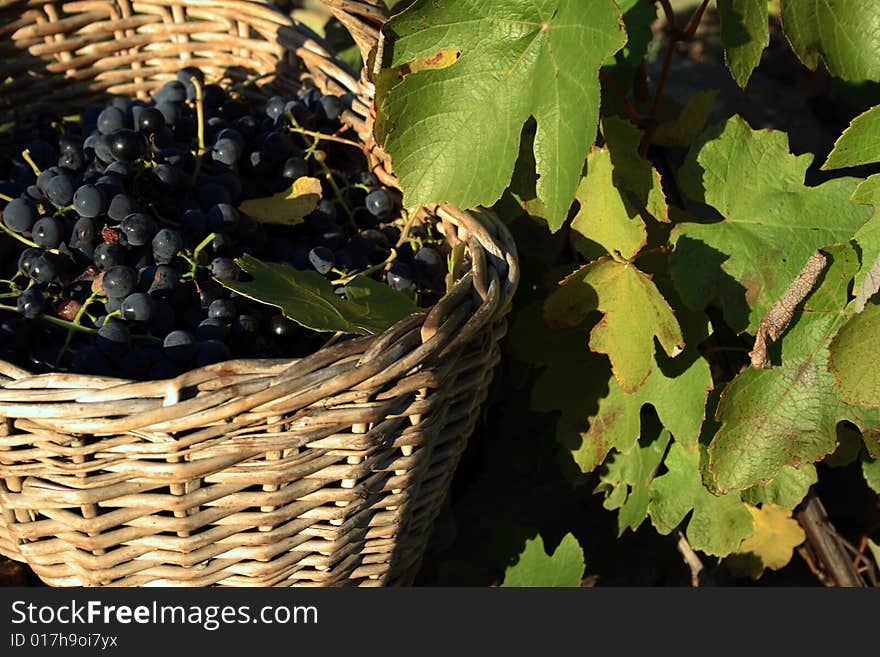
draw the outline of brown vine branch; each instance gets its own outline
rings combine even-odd
[[[845,541],[839,535],[832,524],[820,499],[815,493],[811,492],[795,516],[806,534],[808,551],[810,558],[818,575],[827,586],[842,587],[866,587],[865,583],[852,561],[844,545]]]
[[[604,71],[600,69],[599,73],[601,81],[608,87],[621,103],[625,111],[631,122],[638,126],[642,121],[642,117],[630,100],[611,77],[607,75]]]
[[[668,41],[662,65],[649,114],[643,121],[646,131],[640,147],[640,152],[644,158],[658,124],[656,119],[675,49],[678,43],[690,41],[693,37],[705,13],[709,0],[703,0],[700,5],[693,13],[684,30],[679,29],[671,6],[668,0],[660,0],[665,12],[668,25]]]
[[[782,296],[777,301],[761,322],[756,337],[754,348],[749,354],[752,367],[758,369],[769,369],[771,365],[768,355],[768,342],[777,340],[791,322],[795,309],[814,289],[820,277],[828,264],[828,257],[824,254],[817,250],[812,255],[804,267]]]

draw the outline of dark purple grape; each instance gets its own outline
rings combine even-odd
[[[283,315],[279,314],[272,317],[269,324],[269,332],[276,337],[287,338],[294,336],[297,331],[297,324]]]
[[[168,264],[184,247],[184,240],[178,231],[166,228],[159,231],[152,240],[152,251],[156,264]]]
[[[238,277],[238,268],[233,259],[224,257],[214,258],[211,267],[211,273],[217,280],[224,281],[235,281]]]
[[[297,156],[293,156],[286,160],[283,167],[283,177],[288,180],[295,180],[308,175],[309,171],[307,162],[301,157]]]
[[[105,211],[106,207],[106,201],[103,193],[95,185],[83,185],[74,193],[73,200],[73,205],[78,214],[82,217],[91,218],[95,217]]]
[[[230,139],[225,138],[221,138],[217,140],[212,149],[211,155],[213,160],[229,166],[235,165],[242,155],[242,147],[236,142]]]
[[[338,96],[330,95],[321,96],[319,103],[319,110],[325,119],[333,121],[337,120],[340,116],[344,108],[341,100]]]
[[[132,130],[124,129],[116,131],[108,136],[108,142],[113,158],[119,162],[128,163],[134,162],[143,156],[146,146],[143,136],[139,133]]]
[[[231,299],[215,299],[210,305],[208,309],[208,317],[212,319],[218,319],[229,324],[237,316],[237,312],[235,304]]]
[[[32,240],[39,246],[46,249],[52,249],[57,248],[62,241],[64,236],[64,226],[62,222],[58,217],[51,216],[47,216],[38,220],[32,228]]]
[[[211,231],[219,233],[231,233],[238,226],[240,219],[240,215],[237,209],[232,205],[225,203],[221,203],[210,208],[207,215],[208,223],[208,227]]]
[[[380,219],[388,218],[393,208],[391,198],[387,191],[383,189],[376,189],[369,193],[365,200],[365,204],[366,208],[370,214]]]
[[[404,263],[396,262],[392,266],[386,275],[386,281],[391,288],[400,291],[410,290],[415,288],[412,274],[409,268]]]
[[[320,274],[325,275],[331,271],[335,263],[334,253],[329,249],[323,246],[319,246],[312,249],[309,253],[309,260],[316,271]]]
[[[125,128],[126,120],[124,112],[116,107],[110,106],[103,110],[97,118],[97,127],[99,132],[104,135],[108,135],[121,129]]]
[[[34,319],[40,316],[44,312],[46,305],[46,301],[44,296],[41,291],[35,288],[30,288],[23,291],[19,296],[17,300],[17,307],[20,313],[25,317],[29,319]]]
[[[121,265],[112,267],[104,273],[102,286],[108,297],[119,299],[123,299],[133,292],[136,287],[138,278],[137,273],[133,268]]]
[[[52,178],[46,188],[46,198],[57,208],[67,207],[71,204],[75,190],[72,178],[64,174],[59,174]]]
[[[111,357],[122,357],[128,349],[131,341],[131,335],[128,326],[121,320],[116,317],[110,317],[106,319],[98,330],[96,340],[96,345],[102,352]]]
[[[167,297],[176,289],[180,276],[176,269],[172,266],[163,264],[156,267],[153,273],[153,276],[148,289],[149,294],[159,297]]]
[[[18,259],[18,269],[23,273],[30,278],[32,268],[36,258],[44,254],[40,249],[32,248],[26,248],[20,255]]]
[[[276,119],[283,114],[286,103],[285,99],[279,96],[275,96],[270,98],[266,106],[266,115],[271,119]]]
[[[109,218],[119,223],[127,216],[138,211],[138,206],[135,200],[129,195],[122,193],[118,193],[112,198],[107,211]]]
[[[30,265],[30,276],[32,280],[41,285],[47,284],[57,280],[59,273],[57,259],[46,253],[43,253],[34,258]]]
[[[442,257],[438,251],[434,248],[429,246],[421,247],[415,255],[413,261],[413,268],[416,276],[424,281],[429,282],[434,281],[446,273],[446,268]]]
[[[149,215],[142,213],[133,213],[126,216],[120,224],[120,232],[124,237],[127,244],[133,246],[141,246],[149,243],[153,238],[156,233],[157,228],[155,222]]]
[[[166,356],[173,362],[184,365],[190,363],[195,356],[198,348],[196,339],[191,333],[181,330],[176,330],[167,334],[163,341],[163,349]]]
[[[153,314],[155,306],[152,297],[147,294],[136,292],[125,297],[121,305],[122,315],[126,320],[138,322],[146,322],[150,320]]]
[[[154,107],[144,107],[139,113],[135,122],[136,129],[141,132],[147,135],[152,135],[161,131],[165,126],[165,118],[161,111]]]
[[[168,81],[153,95],[158,105],[164,103],[181,103],[187,99],[187,88],[179,81]]]
[[[225,323],[221,319],[215,318],[208,318],[201,321],[196,330],[196,336],[199,341],[214,340],[224,340],[227,334],[227,328]]]
[[[117,244],[103,242],[94,248],[93,261],[97,269],[101,271],[106,271],[112,268],[123,264],[125,260],[126,252],[124,248]]]
[[[36,208],[32,202],[20,198],[16,198],[9,202],[3,210],[3,222],[9,229],[17,233],[22,233],[30,230],[36,220],[37,216]]]

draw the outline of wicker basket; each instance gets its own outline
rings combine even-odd
[[[433,308],[402,320],[382,334],[340,342],[299,360],[237,360],[191,371],[172,380],[144,382],[76,375],[33,375],[0,360],[0,553],[29,564],[44,582],[58,586],[228,585],[237,586],[409,584],[423,552],[431,527],[487,390],[518,274],[515,248],[507,231],[490,212],[429,207],[468,246],[472,267]],[[304,78],[325,91],[353,96],[343,118],[358,134],[383,180],[393,183],[387,159],[369,140],[370,87],[348,71],[310,31],[265,5],[237,0],[70,1],[0,0],[0,120],[27,115],[37,103],[74,108],[107,94],[146,96],[186,65],[199,65],[210,78],[260,75],[260,93],[290,93]],[[364,1],[326,0],[366,49],[375,42],[384,14]]]

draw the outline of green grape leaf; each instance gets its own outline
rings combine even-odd
[[[412,300],[384,284],[364,276],[358,276],[345,286],[346,298],[336,295],[330,282],[316,272],[298,270],[288,265],[279,263],[266,263],[246,254],[235,260],[241,269],[252,277],[252,281],[219,281],[223,286],[253,300],[280,308],[285,316],[303,326],[316,331],[337,331],[356,334],[373,334],[382,332],[399,320],[418,310]]]
[[[649,513],[652,523],[660,534],[669,534],[691,514],[685,533],[689,543],[693,548],[715,556],[725,556],[738,548],[742,541],[752,533],[752,520],[737,491],[717,497],[706,489],[701,480],[700,469],[700,451],[704,448],[695,445],[690,450],[676,441],[670,448],[665,460],[666,473],[654,479],[650,487]]]
[[[880,406],[880,354],[877,343],[880,336],[880,306],[868,304],[862,313],[857,314],[846,321],[832,341],[830,348],[831,357],[829,363],[841,399],[848,404],[872,408]]]
[[[717,6],[721,19],[721,39],[724,49],[725,61],[739,87],[745,88],[752,73],[760,62],[763,51],[769,43],[769,27],[767,0],[717,0]]]
[[[661,121],[652,138],[652,143],[659,145],[688,148],[692,145],[705,128],[710,117],[718,93],[717,89],[693,93],[676,116],[670,119]]]
[[[880,48],[880,3],[861,0],[783,0],[781,6],[781,16],[783,28],[795,52],[804,64],[812,69],[818,68],[820,60],[824,62],[832,74],[849,82],[880,81],[880,59],[876,55]]]
[[[849,126],[836,141],[833,149],[822,166],[822,170],[837,169],[862,165],[880,161],[880,106],[875,106],[854,119]]]
[[[510,179],[518,152],[522,125],[532,115],[537,122],[534,150],[538,175],[537,195],[546,207],[549,226],[555,231],[562,226],[578,185],[582,166],[596,133],[600,93],[597,71],[604,61],[626,43],[620,12],[613,0],[583,0],[577,3],[558,0],[511,0],[501,3],[484,0],[417,0],[409,9],[391,18],[385,28],[393,54],[390,64],[393,69],[450,48],[462,53],[453,65],[405,75],[398,83],[377,84],[376,135],[392,158],[408,206],[446,200],[462,207],[490,205],[500,198]]]
[[[708,449],[708,468],[718,493],[769,483],[785,465],[796,466],[814,462],[833,452],[836,446],[836,424],[842,420],[849,420],[864,430],[880,424],[880,413],[844,404],[840,399],[827,366],[830,342],[846,319],[848,285],[857,267],[857,256],[850,246],[840,245],[823,249],[832,259],[820,286],[809,295],[800,310],[795,310],[793,321],[781,342],[781,364],[770,369],[745,369],[724,390],[715,417],[721,424]]]
[[[874,459],[864,458],[861,463],[863,475],[868,486],[880,496],[880,459]]]
[[[585,555],[576,538],[569,532],[550,556],[546,552],[543,540],[540,535],[534,539],[527,541],[524,550],[519,556],[517,563],[507,568],[502,587],[580,587],[585,567]]]
[[[655,336],[668,356],[676,356],[684,347],[684,339],[674,313],[651,279],[633,265],[608,258],[602,258],[583,267],[566,278],[547,300],[543,316],[550,326],[570,326],[580,324],[591,311],[598,310],[605,316],[591,331],[589,344],[592,351],[609,355],[615,378],[625,392],[635,392],[644,382],[652,370]]]
[[[755,579],[759,579],[765,569],[780,570],[790,562],[795,548],[806,540],[805,533],[796,520],[791,517],[791,510],[770,504],[764,504],[759,508],[751,506],[746,507],[753,518],[754,532],[745,539],[728,563],[733,573],[747,575]]]
[[[866,179],[856,188],[852,198],[855,202],[866,204],[874,207],[874,216],[855,233],[854,240],[861,250],[861,264],[859,270],[854,279],[854,292],[857,312],[861,312],[870,298],[880,289],[880,211],[880,174],[876,174]]]
[[[615,452],[610,455],[603,466],[600,476],[600,482],[594,491],[605,495],[603,506],[609,510],[618,510],[618,536],[622,535],[627,528],[635,531],[647,517],[650,500],[650,485],[663,458],[671,438],[669,432],[665,430],[647,446],[638,445],[626,454]]]
[[[673,231],[672,276],[684,302],[693,307],[704,307],[714,299],[719,299],[727,321],[734,329],[756,332],[760,322],[796,277],[815,250],[828,244],[848,242],[859,228],[870,219],[871,208],[850,201],[857,180],[844,178],[829,181],[816,187],[804,187],[804,176],[813,155],[794,156],[789,153],[787,137],[784,133],[767,130],[753,131],[741,117],[736,116],[708,130],[690,152],[681,173],[683,191],[693,200],[709,204],[720,212],[725,220],[712,223],[681,222]]]
[[[777,475],[766,485],[748,488],[742,492],[742,499],[751,505],[770,504],[790,509],[796,507],[804,498],[812,485],[819,481],[815,466],[810,463],[799,468],[788,466],[783,467]]]

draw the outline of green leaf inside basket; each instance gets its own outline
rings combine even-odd
[[[298,270],[286,264],[263,262],[249,254],[235,260],[242,271],[250,275],[252,281],[218,281],[225,287],[258,302],[278,307],[286,317],[305,327],[316,331],[367,334],[379,333],[418,309],[410,298],[384,284],[365,276],[358,276],[345,285],[345,297],[337,295],[329,281],[316,272]]]

